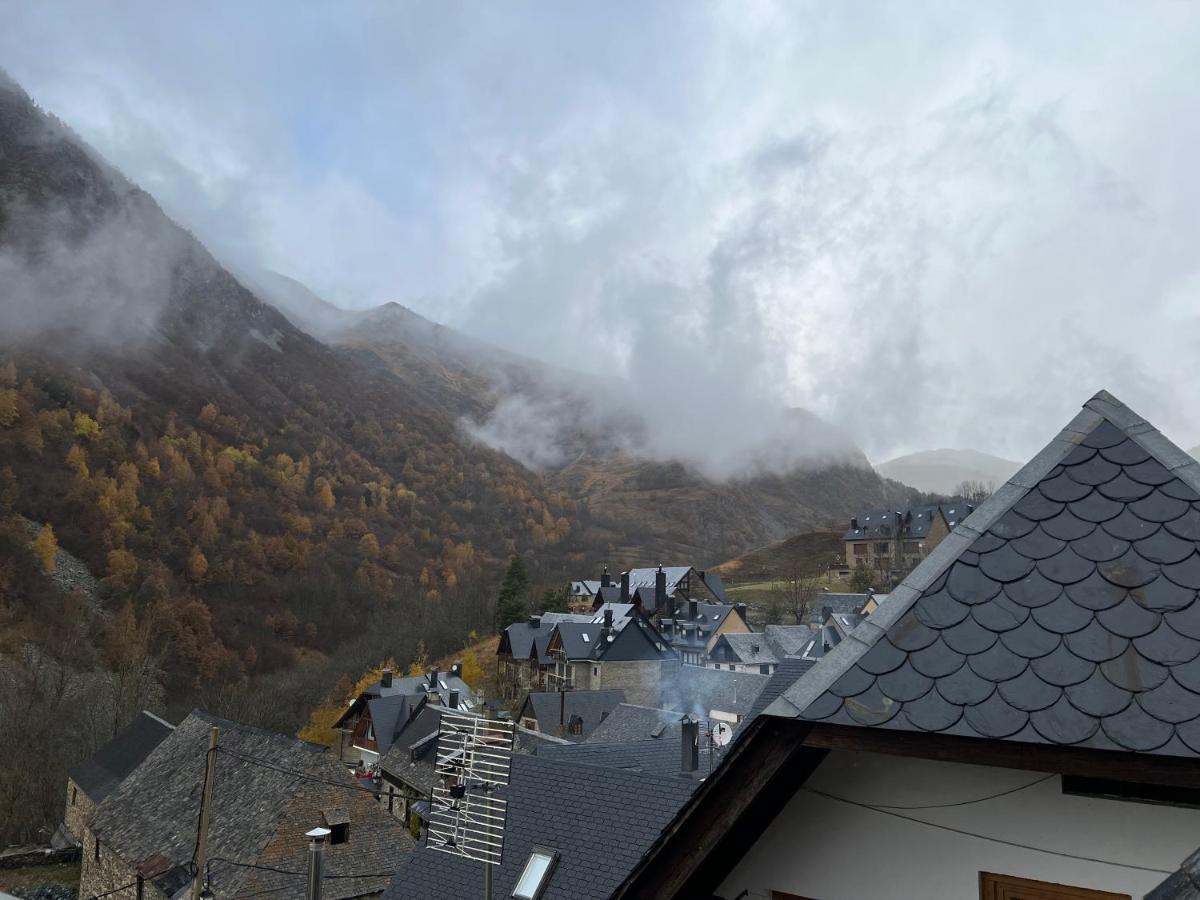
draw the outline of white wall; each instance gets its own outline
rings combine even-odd
[[[1160,869],[1162,874],[1064,858],[952,833],[818,796],[801,788],[717,892],[722,898],[734,898],[745,888],[750,898],[769,898],[773,889],[821,900],[966,900],[979,897],[979,873],[983,871],[1123,893],[1139,900],[1200,845],[1200,810],[1062,795],[1059,777],[1009,796],[957,808],[925,810],[897,810],[900,814],[1036,847]],[[928,761],[864,753],[831,752],[809,781],[807,786],[871,805],[907,805],[951,803],[990,795],[1044,777],[1044,773]]]

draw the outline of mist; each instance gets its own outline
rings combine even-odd
[[[1106,387],[1186,447],[1200,437],[1200,402],[1187,390],[1200,334],[1200,179],[1190,161],[1200,155],[1200,17],[1187,5],[1110,3],[820,6],[765,3],[616,4],[594,9],[526,4],[364,8],[213,5],[169,19],[136,2],[112,11],[67,2],[8,9],[0,57],[37,99],[72,124],[229,265],[285,271],[339,305],[360,308],[391,300],[508,350],[615,386],[588,407],[564,394],[508,394],[474,434],[536,467],[569,463],[583,415],[629,451],[684,460],[717,477],[806,463],[853,441],[876,461],[913,450],[958,445],[1022,460],[1038,450],[1095,390]],[[810,409],[837,428],[832,434],[785,411]]]

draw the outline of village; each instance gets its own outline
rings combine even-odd
[[[732,602],[721,576],[681,564],[635,568],[570,583],[571,612],[539,611],[504,628],[493,663],[504,697],[484,696],[463,680],[461,665],[406,676],[389,669],[351,701],[336,723],[336,746],[319,746],[196,711],[174,724],[145,711],[69,776],[59,842],[82,857],[79,897],[204,897],[447,898],[484,896],[526,898],[965,897],[1065,897],[1200,898],[1200,775],[1200,603],[1200,465],[1114,397],[1101,392],[1037,455],[975,511],[960,504],[854,515],[844,535],[846,558],[909,563],[887,592],[817,593],[804,605],[802,622],[757,627],[746,604]],[[501,766],[503,775],[448,776],[449,758],[460,774],[470,765]]]

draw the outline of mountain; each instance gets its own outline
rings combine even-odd
[[[966,449],[939,449],[917,452],[896,458],[876,466],[876,470],[882,475],[926,493],[953,495],[960,484],[965,481],[980,482],[985,485],[998,486],[1009,479],[1020,467],[1019,463],[978,451]]]
[[[842,531],[821,530],[801,533],[750,551],[715,568],[729,584],[738,584],[808,576],[825,573],[834,559],[843,555],[845,547]]]

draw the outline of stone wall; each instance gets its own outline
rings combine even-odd
[[[87,795],[72,779],[68,779],[64,812],[64,825],[67,832],[78,842],[82,842],[86,827],[96,806]]]
[[[659,660],[647,661],[609,661],[598,663],[600,670],[600,679],[593,679],[592,687],[602,689],[619,689],[624,690],[627,703],[652,707],[659,707],[662,691],[662,677],[661,664]]]
[[[135,870],[110,849],[100,843],[99,853],[96,852],[96,839],[90,828],[85,827],[83,831],[81,854],[81,871],[78,896],[85,898],[111,891],[116,892],[108,895],[113,900],[137,900],[136,886],[123,887],[135,883],[137,876]],[[144,900],[166,900],[165,895],[150,883],[144,885]]]

